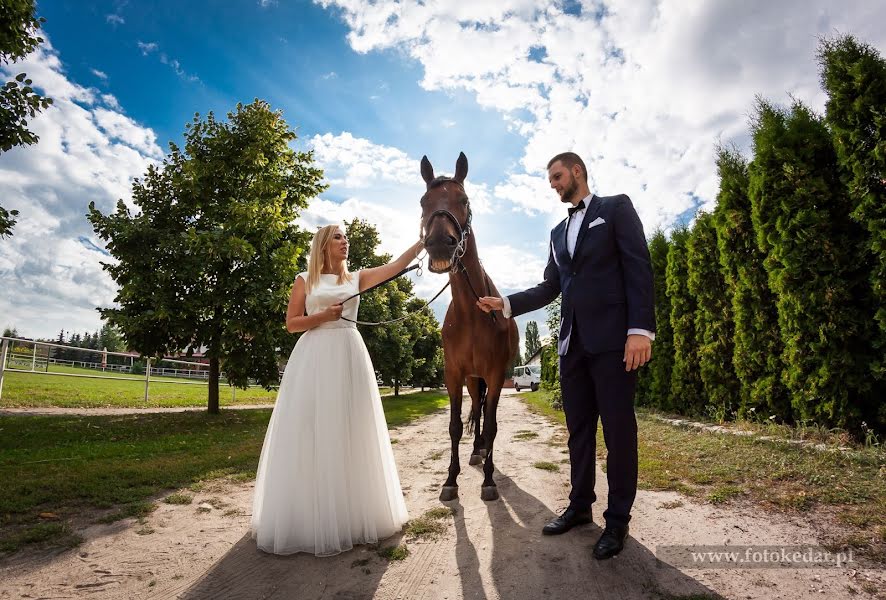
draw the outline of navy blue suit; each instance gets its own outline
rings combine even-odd
[[[571,505],[580,509],[589,508],[596,498],[594,491],[596,432],[598,416],[602,421],[607,450],[607,477],[609,484],[609,506],[603,517],[612,524],[628,524],[637,486],[637,430],[633,399],[636,388],[637,371],[625,372],[623,358],[628,329],[655,330],[653,279],[648,248],[640,219],[626,194],[607,197],[593,196],[588,204],[572,256],[568,252],[566,242],[568,218],[551,231],[549,260],[544,272],[544,281],[535,287],[508,297],[512,315],[517,316],[545,306],[561,294],[561,321],[558,339],[561,386],[567,423],[572,474]]]

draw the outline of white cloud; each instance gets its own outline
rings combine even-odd
[[[3,240],[0,255],[0,287],[16,292],[0,296],[0,311],[4,325],[16,326],[23,335],[52,337],[61,329],[79,331],[98,329],[101,323],[95,307],[111,305],[117,287],[100,266],[100,260],[108,258],[94,248],[100,245],[85,217],[88,203],[94,200],[98,208],[107,213],[120,198],[129,203],[132,178],[142,176],[148,165],[162,155],[153,132],[111,108],[120,107],[112,95],[96,96],[95,92],[68,79],[54,50],[47,41],[39,49],[22,61],[0,71],[26,70],[44,93],[55,99],[55,103],[30,121],[28,126],[41,138],[36,145],[14,149],[4,154],[0,169],[0,194],[5,208],[18,209],[21,213],[11,238]]]
[[[146,43],[138,40],[137,44],[138,48],[142,51],[142,54],[146,56],[151,53],[158,49],[158,44],[153,42]]]
[[[123,17],[117,14],[107,14],[106,17],[106,22],[111,24],[115,26],[117,25],[121,25],[125,23],[125,21]]]
[[[91,71],[95,76],[104,81],[108,79],[108,77],[106,73],[97,69],[92,68]]]
[[[719,140],[747,144],[747,120],[756,93],[784,103],[791,95],[821,110],[824,97],[819,87],[815,50],[819,36],[848,31],[880,48],[886,45],[886,30],[877,24],[886,20],[886,5],[858,0],[836,3],[826,0],[749,3],[664,0],[616,0],[583,4],[582,15],[564,14],[558,4],[542,5],[530,0],[465,3],[338,0],[314,0],[322,6],[335,9],[350,29],[347,41],[359,53],[398,49],[424,67],[421,85],[429,90],[472,92],[480,105],[498,110],[526,142],[521,161],[522,172],[512,173],[495,187],[497,197],[509,198],[517,209],[531,214],[556,210],[556,202],[537,207],[548,158],[569,148],[583,156],[591,173],[593,190],[603,194],[626,192],[631,196],[648,230],[669,222],[692,205],[693,194],[709,203],[716,194],[715,146]]]

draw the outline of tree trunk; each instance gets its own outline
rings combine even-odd
[[[399,396],[399,389],[400,385],[399,383],[399,379],[395,379],[394,382],[394,395],[395,397]]]
[[[220,374],[219,363],[219,359],[211,356],[209,364],[208,404],[208,412],[211,414],[220,414],[219,401],[219,378]]]

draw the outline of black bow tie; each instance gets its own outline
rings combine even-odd
[[[575,206],[568,209],[569,217],[571,217],[576,211],[583,210],[585,209],[585,205],[584,200],[582,200]]]

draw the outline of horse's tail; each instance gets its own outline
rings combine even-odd
[[[479,380],[478,390],[479,394],[479,401],[476,410],[473,405],[467,419],[466,424],[468,427],[467,433],[469,435],[473,434],[475,426],[479,429],[482,416],[485,414],[485,407],[487,396],[487,384],[483,378],[478,378]]]

